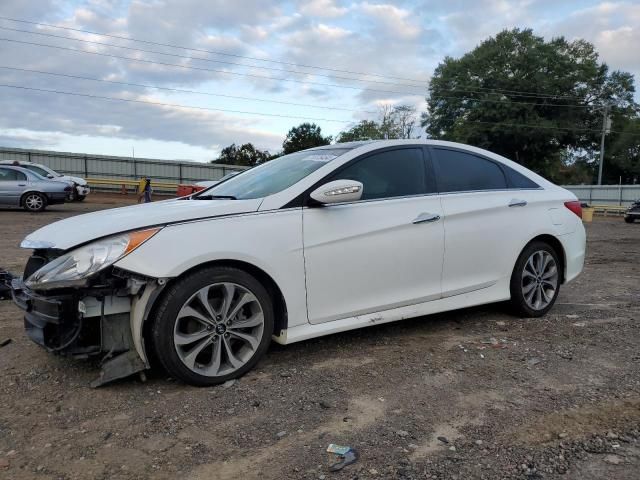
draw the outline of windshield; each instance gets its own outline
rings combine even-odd
[[[302,151],[283,156],[243,172],[217,185],[202,192],[193,198],[203,198],[218,197],[242,199],[251,199],[260,198],[277,193],[293,185],[327,163],[350,150],[352,148],[328,148]]]
[[[44,169],[34,165],[27,165],[23,164],[22,166],[27,169],[32,171],[43,177],[48,177],[46,176],[50,173],[45,170]]]

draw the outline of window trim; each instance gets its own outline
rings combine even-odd
[[[427,145],[430,154],[435,158],[436,154],[433,150],[446,150],[463,153],[483,159],[492,163],[498,167],[502,173],[505,181],[506,188],[473,190],[446,191],[444,192],[440,190],[440,173],[435,160],[432,163],[435,174],[435,178],[437,186],[437,190],[440,195],[445,195],[465,193],[495,192],[516,191],[522,191],[545,190],[542,186],[527,188],[515,187],[512,183],[510,178],[505,169],[510,167],[502,164],[502,163],[484,155],[461,148],[447,146],[431,145]]]
[[[325,183],[332,177],[354,164],[374,155],[391,151],[411,149],[420,151],[422,158],[422,162],[425,176],[423,186],[425,192],[416,194],[369,199],[364,199],[351,202],[342,202],[325,206],[333,206],[393,200],[437,195],[435,173],[424,144],[397,145],[381,148],[364,153],[350,160],[326,175],[315,183],[296,198],[281,208],[300,207],[307,207],[316,208],[320,206],[315,204],[310,196],[311,192]]]

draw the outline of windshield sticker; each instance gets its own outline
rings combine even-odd
[[[303,161],[304,160],[316,161],[325,163],[330,161],[336,158],[336,155],[324,154],[314,154],[316,155],[311,155],[304,157]]]

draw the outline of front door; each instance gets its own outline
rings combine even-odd
[[[361,201],[303,209],[304,243],[308,313],[310,323],[316,324],[438,299],[441,293],[441,278],[444,236],[440,199],[435,193],[432,170],[425,160],[422,146],[380,150],[354,160],[325,180],[326,182],[342,179],[358,180],[364,185]]]

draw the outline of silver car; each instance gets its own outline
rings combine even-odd
[[[38,212],[44,210],[47,205],[63,203],[69,199],[73,191],[73,184],[50,180],[32,171],[20,167],[5,165],[0,165],[0,205],[22,207],[29,212]]]
[[[8,160],[0,161],[0,166],[7,165],[18,166],[30,170],[43,177],[48,179],[66,183],[70,183],[74,185],[75,189],[72,193],[71,198],[75,201],[83,201],[90,192],[90,189],[85,179],[78,177],[60,174],[49,167],[45,165],[31,162],[21,162],[18,164]]]

